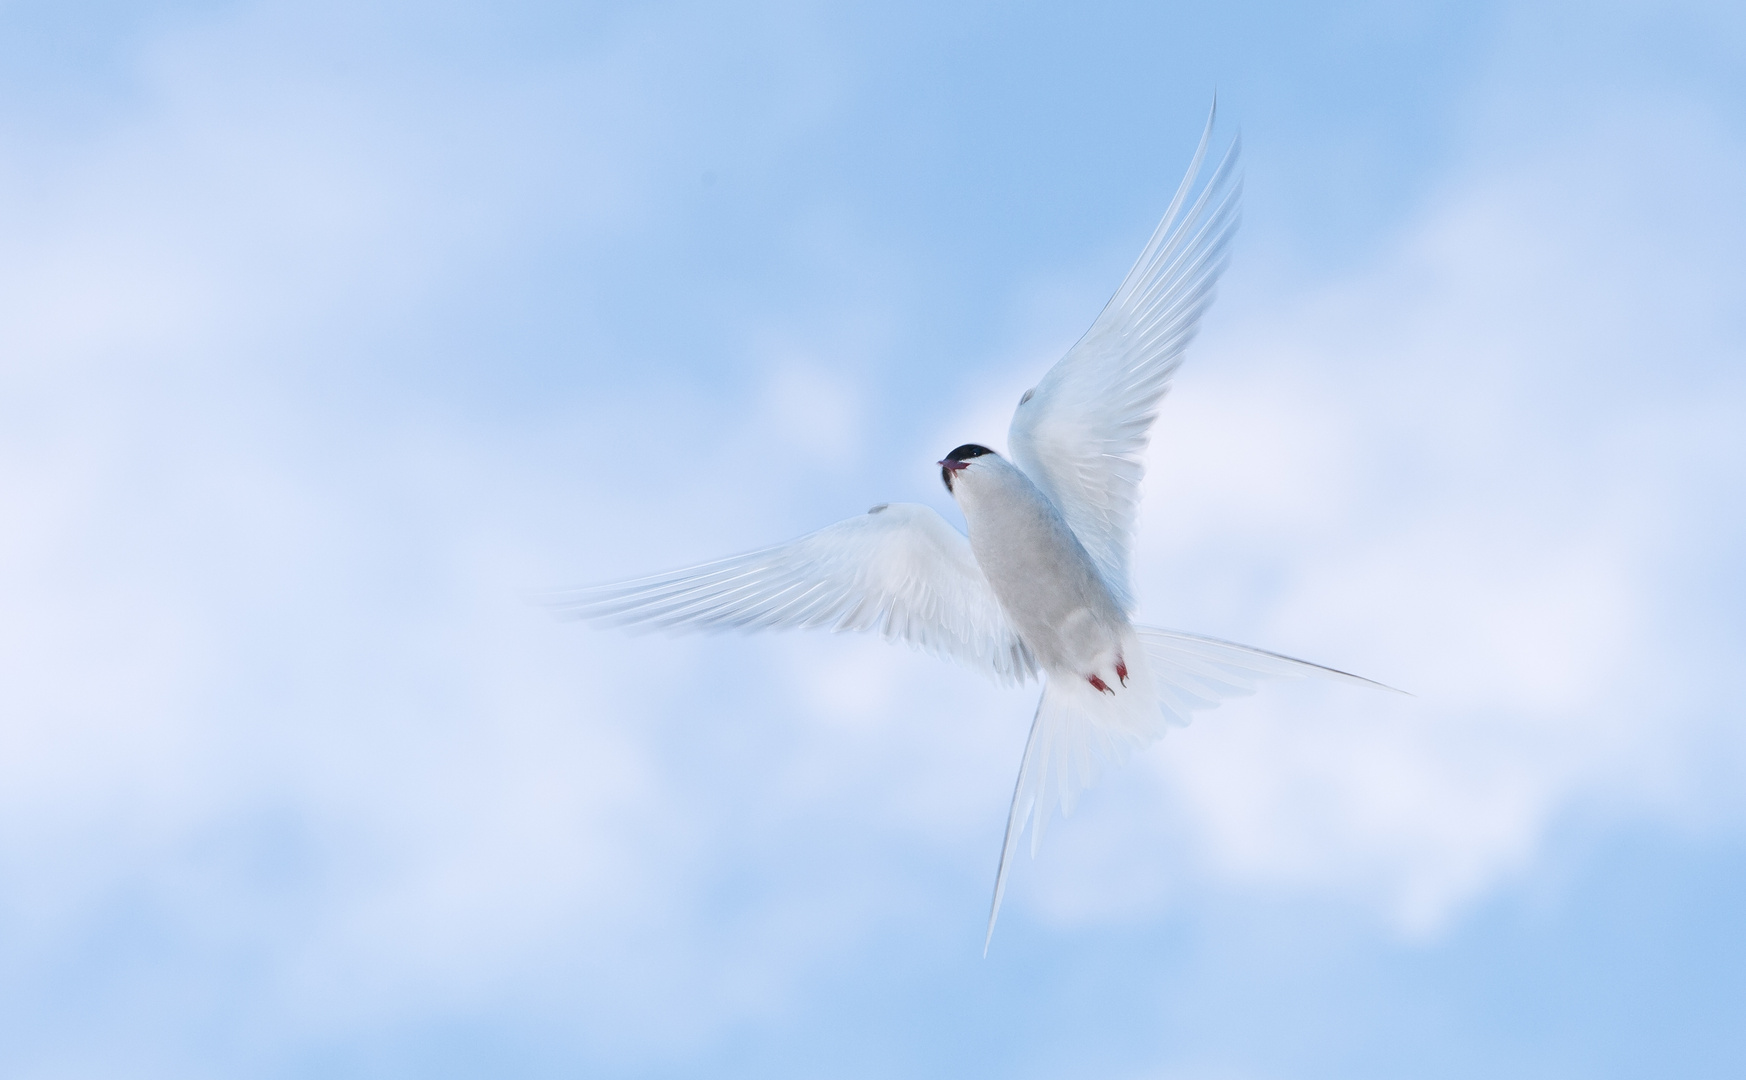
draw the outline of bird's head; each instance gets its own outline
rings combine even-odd
[[[949,492],[954,491],[954,475],[969,467],[972,460],[988,455],[994,455],[993,451],[978,444],[964,444],[951,451],[946,458],[937,463],[942,467],[942,479]]]

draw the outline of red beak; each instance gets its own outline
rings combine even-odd
[[[969,463],[965,461],[947,459],[939,461],[937,464],[944,468],[954,472],[967,468]]]

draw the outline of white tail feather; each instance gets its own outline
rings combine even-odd
[[[1129,674],[1125,685],[1112,686],[1113,693],[1100,692],[1083,679],[1051,676],[1044,686],[1025,749],[1009,814],[985,942],[985,955],[995,925],[1012,856],[1027,822],[1031,824],[1031,852],[1034,857],[1056,805],[1069,816],[1082,792],[1094,784],[1103,768],[1112,767],[1164,735],[1167,724],[1150,671],[1149,656],[1132,630],[1122,648]]]

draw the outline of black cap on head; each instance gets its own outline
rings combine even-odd
[[[953,490],[953,482],[952,475],[955,470],[946,462],[967,462],[972,459],[994,453],[990,449],[979,444],[963,444],[950,452],[942,462],[942,479],[949,492]]]

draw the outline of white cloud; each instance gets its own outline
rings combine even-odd
[[[825,114],[833,77],[771,43],[762,144],[737,147],[680,107],[667,74],[693,57],[633,20],[586,63],[472,77],[417,104],[369,83],[336,101],[298,48],[270,48],[282,25],[243,12],[153,52],[137,117],[54,156],[53,183],[6,178],[0,357],[8,422],[0,427],[0,892],[28,978],[63,966],[119,909],[146,908],[196,995],[223,997],[238,978],[265,1042],[301,1043],[508,1002],[574,1040],[644,1060],[798,1008],[807,983],[913,905],[963,902],[973,942],[1032,698],[870,641],[627,638],[550,624],[519,601],[522,590],[600,568],[631,573],[767,541],[832,498],[830,476],[885,453],[864,366],[752,317],[741,348],[756,359],[743,420],[677,384],[652,435],[623,385],[591,378],[560,416],[483,417],[469,399],[355,404],[334,374],[384,364],[358,336],[399,343],[559,231],[572,243],[679,229],[653,212],[704,150],[751,163]],[[1671,572],[1740,481],[1742,384],[1714,373],[1737,359],[1738,219],[1705,213],[1741,188],[1741,148],[1697,116],[1658,126],[1604,115],[1528,157],[1476,160],[1373,265],[1238,329],[1221,307],[1164,413],[1144,512],[1140,592],[1152,618],[1350,667],[1419,692],[1411,703],[1337,688],[1284,687],[1204,717],[1106,786],[1015,880],[1014,902],[1064,921],[1156,919],[1157,903],[1230,887],[1329,895],[1428,934],[1531,863],[1549,828],[1584,799],[1690,816],[1692,773],[1739,749],[1713,671],[1736,651],[1738,627],[1690,604]],[[925,449],[1002,436],[1012,404],[1059,350],[1031,347]],[[900,252],[829,316],[874,351],[901,319]],[[688,468],[650,474],[639,457],[671,434],[695,439]],[[613,283],[604,239],[577,274],[577,296]],[[801,240],[822,248],[867,236],[812,215]],[[568,147],[542,146],[540,132],[581,129]],[[813,454],[802,483],[775,462]],[[1656,162],[1702,163],[1668,180]]]

